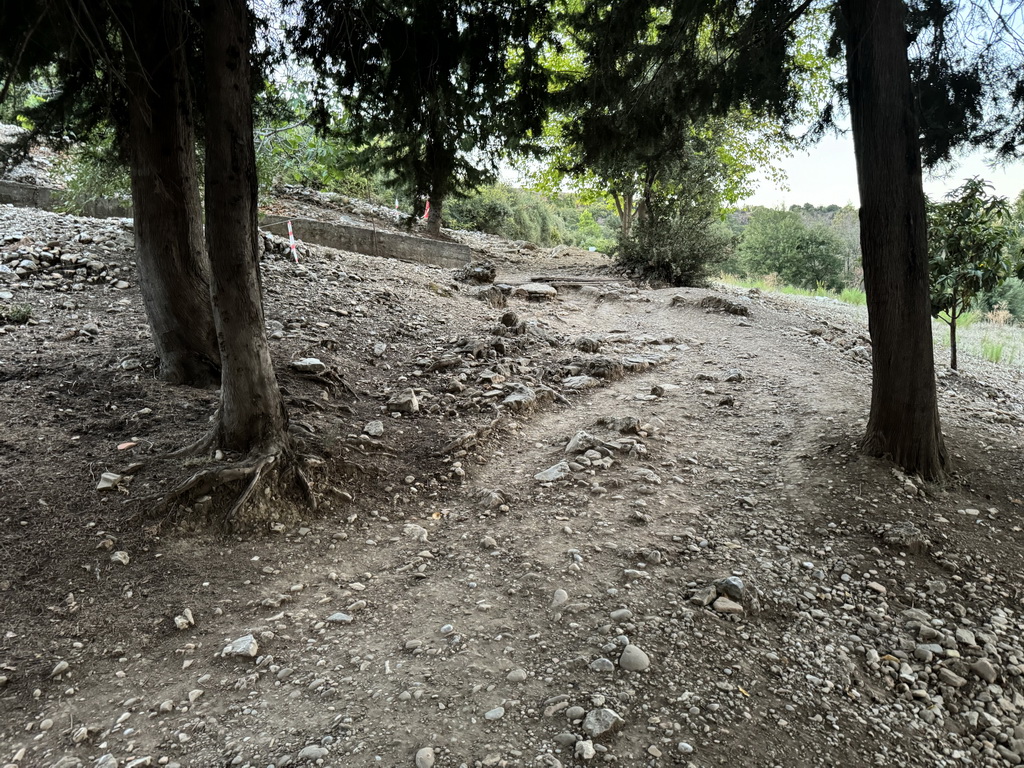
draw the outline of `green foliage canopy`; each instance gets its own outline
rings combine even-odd
[[[366,168],[382,168],[414,195],[430,198],[436,205],[455,192],[471,189],[495,177],[497,158],[505,152],[526,147],[534,136],[539,135],[548,91],[541,53],[548,40],[548,3],[534,0],[453,3],[442,0],[417,0],[408,4],[384,0],[356,0],[344,4],[327,0],[296,0],[300,23],[289,33],[298,54],[308,60],[322,81],[313,95],[312,121],[319,126],[329,125],[339,102],[345,113],[343,128]]]
[[[830,289],[842,288],[844,243],[827,227],[820,225],[806,225],[798,212],[761,208],[755,210],[742,234],[738,247],[739,259],[748,275],[761,275],[776,274],[785,283],[811,289],[821,286]]]
[[[949,194],[946,202],[929,205],[929,255],[932,313],[950,325],[951,343],[951,368],[957,368],[955,331],[957,319],[968,310],[980,295],[994,290],[1012,276],[1021,263],[1020,225],[1013,218],[1011,208],[1006,199],[990,194],[991,184],[974,177]]]

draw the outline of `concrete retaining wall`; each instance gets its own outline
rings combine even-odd
[[[20,207],[29,207],[51,211],[59,210],[64,202],[66,193],[62,190],[10,181],[0,181],[0,204],[10,204]],[[132,216],[131,206],[116,200],[106,199],[98,199],[86,205],[83,215],[96,218],[119,218]]]
[[[305,242],[342,250],[452,268],[464,266],[471,261],[471,249],[466,245],[423,238],[363,227],[305,219],[292,219],[293,229],[296,238]],[[263,219],[261,228],[274,234],[288,237],[287,220],[276,217]]]

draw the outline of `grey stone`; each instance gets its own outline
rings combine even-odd
[[[484,714],[484,719],[491,721],[497,720],[503,717],[505,713],[504,707],[500,706],[492,709],[488,711]]]
[[[562,382],[562,387],[567,390],[576,391],[593,388],[600,385],[600,381],[596,378],[586,375],[578,375],[565,378]]]
[[[955,638],[958,643],[970,646],[976,646],[977,642],[974,633],[965,628],[957,628],[955,631]]]
[[[512,383],[510,386],[512,390],[503,400],[503,405],[513,411],[517,413],[526,411],[532,408],[537,402],[537,396],[535,391],[529,387],[519,383]]]
[[[386,407],[389,412],[395,412],[407,414],[417,413],[419,410],[419,401],[413,389],[410,388],[393,396],[388,402]]]
[[[329,754],[329,750],[323,747],[315,745],[310,745],[303,748],[298,754],[298,759],[301,760],[313,761],[324,758]]]
[[[575,756],[580,759],[587,761],[592,759],[597,755],[592,740],[581,740],[575,743]]]
[[[568,462],[562,461],[557,464],[547,469],[535,474],[534,478],[541,482],[553,482],[568,476],[571,472]]]
[[[612,661],[604,657],[600,657],[590,662],[589,667],[593,672],[606,673],[614,672],[615,666]]]
[[[724,614],[741,615],[745,612],[742,605],[734,601],[727,597],[723,596],[715,600],[712,606],[714,610]]]
[[[937,673],[940,682],[955,688],[960,688],[967,684],[967,680],[959,675],[958,675],[948,668],[940,668]]]
[[[524,682],[527,678],[528,674],[526,670],[522,668],[518,668],[510,671],[506,678],[509,682],[518,683]]]
[[[716,581],[715,580],[714,584],[719,594],[727,597],[734,601],[741,602],[745,587],[744,582],[738,576],[730,576]]]
[[[715,600],[718,595],[716,587],[712,585],[699,590],[690,599],[690,603],[701,606],[708,606]]]
[[[649,668],[651,663],[650,659],[646,653],[636,645],[630,644],[625,646],[619,659],[619,665],[622,669],[633,672],[638,672],[643,671]]]
[[[312,373],[323,373],[327,371],[327,366],[320,360],[316,358],[304,358],[292,362],[291,367],[299,372]]]
[[[588,712],[582,725],[582,730],[593,739],[609,735],[624,724],[623,718],[616,712],[609,708],[598,708]]]
[[[328,617],[326,621],[333,623],[342,623],[347,624],[352,622],[353,618],[349,615],[343,612],[335,613]]]
[[[515,288],[512,293],[513,297],[521,298],[525,298],[529,300],[540,301],[554,299],[557,295],[557,291],[553,286],[542,283],[526,283]]]
[[[375,420],[367,423],[363,429],[364,433],[372,437],[379,437],[383,435],[384,429],[383,421]]]
[[[429,747],[424,747],[417,751],[414,760],[415,764],[415,768],[433,768],[435,761],[435,754],[433,748]]]
[[[994,683],[998,677],[998,673],[990,661],[985,658],[981,658],[970,665],[970,669],[975,675],[989,683]]]
[[[633,615],[629,609],[623,608],[611,612],[609,617],[618,622],[628,621]]]
[[[507,300],[503,292],[497,287],[492,285],[478,290],[471,295],[475,298],[486,303],[493,308],[504,308],[507,304]]]
[[[258,653],[258,644],[253,635],[248,634],[233,641],[223,648],[220,656],[227,657],[231,656],[246,657],[255,657]]]
[[[583,707],[577,706],[573,706],[566,709],[565,714],[567,718],[571,721],[582,719],[586,715],[586,711]]]
[[[569,441],[565,449],[565,453],[570,454],[582,453],[598,445],[599,441],[592,435],[585,431],[580,430]]]

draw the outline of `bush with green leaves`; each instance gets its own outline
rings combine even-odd
[[[548,199],[537,193],[503,185],[495,185],[480,188],[470,195],[450,200],[444,211],[445,225],[453,228],[475,230],[497,235],[513,240],[521,240],[548,246],[570,241],[568,227],[556,208]]]
[[[958,319],[965,314],[982,294],[996,290],[1021,267],[1020,227],[1006,199],[991,194],[991,185],[979,178],[972,178],[948,195],[945,203],[930,204],[928,214],[929,268],[933,314],[950,326],[950,368],[958,368],[956,333]]]
[[[979,304],[989,311],[1004,309],[1012,316],[1013,321],[1019,323],[1024,322],[1024,281],[1016,277],[1010,277],[1005,282],[989,291],[979,298]]]
[[[266,195],[276,186],[282,184],[297,185],[356,197],[380,204],[388,204],[396,192],[386,181],[382,173],[367,175],[355,168],[356,153],[344,140],[335,136],[323,136],[309,126],[301,123],[285,123],[278,121],[266,121],[256,127],[255,140],[257,171],[261,192]]]
[[[834,232],[822,224],[806,224],[800,214],[794,211],[759,208],[753,212],[747,225],[742,231],[737,248],[738,261],[748,276],[778,275],[781,282],[808,289],[820,287],[836,291],[843,287],[844,260],[845,246]]]
[[[62,199],[61,208],[64,212],[79,215],[87,215],[90,205],[102,199],[120,200],[126,203],[131,201],[131,179],[128,165],[118,151],[112,129],[100,129],[86,141],[75,145],[57,160],[56,167],[57,174],[62,177],[66,190]]]
[[[617,263],[627,271],[654,282],[677,286],[703,286],[727,257],[731,238],[727,227],[716,214],[716,209],[710,205],[669,195],[664,197],[653,197],[645,218],[640,221],[629,236],[621,240],[615,252]]]
[[[11,304],[7,305],[0,305],[0,324],[13,324],[22,325],[28,323],[32,316],[32,309],[30,305],[24,304]]]

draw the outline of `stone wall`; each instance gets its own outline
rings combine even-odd
[[[30,207],[50,211],[60,210],[64,201],[64,190],[9,181],[0,181],[0,204],[11,204],[18,207]],[[86,205],[83,215],[96,218],[119,218],[132,216],[131,206],[113,199],[98,199]]]
[[[292,220],[294,235],[299,240],[332,248],[366,254],[451,268],[462,267],[471,261],[471,250],[466,245],[401,234],[367,227],[325,222],[301,218]],[[288,237],[287,219],[275,218],[264,218],[261,224],[262,229],[283,237]]]

